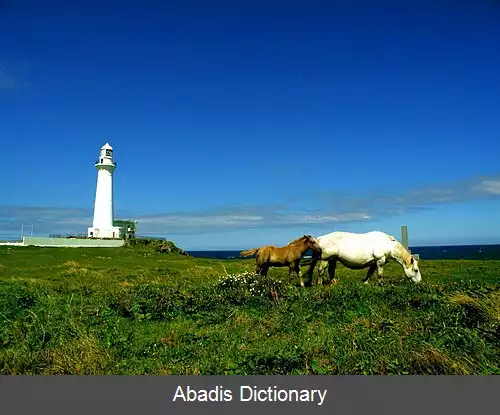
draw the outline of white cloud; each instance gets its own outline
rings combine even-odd
[[[280,227],[302,225],[309,225],[329,223],[336,223],[366,220],[372,218],[368,214],[355,212],[351,213],[347,212],[332,214],[314,214],[295,212],[281,213],[274,209],[263,205],[260,216],[251,214],[246,215],[241,212],[242,208],[220,208],[224,213],[219,213],[217,208],[210,212],[166,214],[136,217],[140,228],[140,232],[156,232],[163,231],[170,234],[184,234],[201,233],[246,228],[253,228]]]
[[[484,180],[479,183],[476,187],[476,191],[480,193],[484,193],[494,195],[500,195],[500,179],[496,180]]]
[[[61,233],[86,232],[86,227],[91,226],[92,218],[92,211],[88,209],[72,208],[40,207],[6,206],[0,206],[0,238],[19,238],[21,234],[21,229],[24,225],[24,234],[30,234],[32,224],[34,235],[46,235],[50,233]]]
[[[370,221],[398,215],[432,209],[434,205],[465,202],[475,200],[500,197],[500,176],[473,178],[463,182],[447,183],[413,189],[401,194],[391,194],[381,191],[363,195],[341,194],[337,192],[324,191],[313,196],[291,197],[280,205],[246,206],[223,206],[197,212],[168,212],[151,215],[126,215],[137,220],[140,234],[168,235],[188,235],[244,229],[285,228]],[[18,235],[21,224],[34,225],[36,234],[85,232],[92,221],[92,209],[37,207],[0,207],[0,233]],[[308,202],[304,207],[297,204]]]

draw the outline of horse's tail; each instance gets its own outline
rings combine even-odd
[[[251,256],[257,253],[260,249],[261,248],[253,248],[248,250],[242,251],[240,253],[241,256],[246,257]]]

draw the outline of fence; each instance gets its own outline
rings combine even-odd
[[[74,238],[87,239],[88,237],[88,235],[84,233],[75,234],[69,233],[65,233],[67,234],[49,234],[48,237],[51,238]]]
[[[109,240],[93,239],[67,238],[38,237],[23,237],[23,245],[26,246],[55,247],[120,247],[124,245],[125,241],[122,239]]]

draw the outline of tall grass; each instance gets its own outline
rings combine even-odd
[[[217,261],[129,248],[48,248],[0,247],[0,374],[359,374],[500,374],[500,261],[421,261],[424,282],[418,286],[405,279],[396,264],[388,265],[386,282],[382,285],[360,283],[364,272],[338,268],[339,285],[301,289],[290,282],[285,269],[272,269],[268,278],[253,276],[254,260]]]

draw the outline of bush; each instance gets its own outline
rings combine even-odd
[[[280,279],[274,279],[270,277],[250,272],[243,272],[243,273],[223,275],[215,284],[215,291],[223,298],[233,304],[241,304],[255,300],[259,302],[265,302],[269,300],[274,302],[278,302],[282,299],[288,298],[295,292],[295,288]]]

